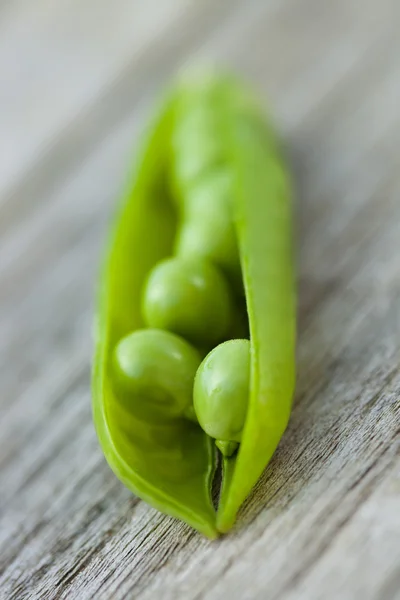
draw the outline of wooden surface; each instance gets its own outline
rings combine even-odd
[[[400,597],[400,479],[399,475],[400,305],[400,3],[396,0],[192,0],[112,0],[5,0],[0,6],[0,313],[1,445],[0,597],[6,600],[39,599],[139,599],[390,600]],[[140,131],[157,92],[182,64],[193,61],[227,63],[252,80],[270,105],[290,152],[296,184],[299,262],[299,330],[297,394],[291,422],[275,456],[243,510],[236,531],[213,544],[178,522],[159,514],[130,494],[108,469],[97,442],[91,418],[90,391],[91,327],[96,276],[107,227]]]

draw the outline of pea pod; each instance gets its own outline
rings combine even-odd
[[[292,213],[289,181],[276,144],[270,132],[265,130],[257,114],[249,116],[246,110],[239,110],[232,115],[230,125],[230,138],[236,177],[235,210],[235,220],[240,252],[250,330],[251,350],[250,383],[247,416],[242,435],[241,447],[234,464],[229,463],[232,459],[225,460],[226,479],[217,517],[218,531],[227,531],[233,524],[238,510],[272,456],[286,428],[290,415],[295,383],[295,353],[296,315],[292,239]]]
[[[294,386],[295,302],[292,252],[291,207],[288,179],[273,135],[264,122],[257,104],[245,88],[229,77],[215,75],[178,82],[162,106],[143,143],[142,150],[112,236],[102,278],[97,319],[93,381],[93,406],[95,426],[106,458],[118,477],[136,494],[161,511],[181,519],[212,539],[232,526],[239,509],[271,457],[288,422]],[[211,492],[218,448],[224,457],[223,482],[217,511],[213,507]],[[250,339],[231,339],[244,336],[250,330]]]
[[[121,394],[113,366],[117,344],[132,332],[145,327],[141,311],[141,292],[148,274],[159,260],[169,255],[173,248],[176,220],[165,185],[167,176],[168,150],[171,132],[174,98],[172,93],[152,125],[143,144],[143,150],[129,186],[110,241],[110,250],[106,257],[100,288],[98,313],[95,331],[95,352],[92,381],[94,422],[106,459],[116,474],[129,489],[161,511],[184,520],[210,538],[216,537],[215,515],[210,496],[210,487],[214,470],[215,454],[211,440],[194,424],[178,415],[169,419],[148,418],[126,402],[126,393]],[[157,407],[153,412],[157,418]]]

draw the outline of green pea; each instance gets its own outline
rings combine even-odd
[[[207,77],[203,79],[200,85],[202,92],[198,94],[197,83],[193,86],[185,86],[177,99],[175,111],[176,117],[171,138],[171,148],[174,160],[171,165],[172,186],[176,190],[179,204],[181,198],[192,184],[202,179],[209,170],[214,169],[216,164],[222,164],[226,158],[225,142],[223,132],[223,122],[219,113],[215,109],[224,88]]]
[[[199,352],[187,342],[173,333],[154,329],[136,331],[123,338],[117,345],[114,352],[114,380],[119,399],[137,416],[149,421],[159,421],[184,416],[193,420],[192,393],[193,383],[196,371],[201,361]]]
[[[210,345],[221,341],[228,333],[232,319],[232,303],[231,294],[228,285],[220,271],[210,263],[205,260],[175,257],[162,261],[151,271],[144,290],[142,306],[143,313],[146,323],[151,327],[166,329],[184,337],[196,344],[203,345]]]
[[[237,445],[227,444],[229,442],[240,442],[246,417],[249,395],[250,359],[250,340],[230,340],[218,346],[210,352],[201,364],[196,375],[194,387],[194,407],[199,424],[207,434],[218,441],[218,446],[225,455],[230,454],[236,449]]]
[[[229,279],[236,289],[242,291],[243,287],[238,247],[233,221],[232,200],[232,177],[228,171],[220,168],[206,177],[204,181],[198,183],[187,192],[182,212],[181,226],[177,233],[175,245],[175,253],[181,256],[203,258],[212,262],[220,268]]]

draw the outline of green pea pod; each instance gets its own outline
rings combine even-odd
[[[163,512],[183,520],[211,538],[232,527],[238,510],[268,463],[288,423],[294,386],[295,309],[290,192],[287,177],[274,136],[264,122],[256,102],[246,89],[229,77],[213,75],[179,82],[150,130],[111,242],[102,282],[93,377],[93,400],[95,424],[106,458],[118,477],[136,494]],[[215,446],[225,455],[223,481],[217,513],[212,506],[211,489],[216,459]],[[250,330],[250,342],[229,339]],[[204,351],[215,348],[201,363]]]
[[[149,271],[162,258],[170,254],[173,244],[176,220],[166,189],[168,154],[174,99],[173,94],[167,100],[148,132],[133,175],[112,235],[101,281],[98,313],[95,330],[95,353],[92,380],[94,420],[98,436],[106,458],[113,471],[131,491],[161,511],[185,521],[208,537],[216,537],[215,514],[209,493],[214,470],[215,454],[210,438],[196,425],[180,418],[157,422],[138,417],[121,402],[114,388],[113,355],[117,342],[131,332],[144,326],[140,308],[142,287]]]
[[[295,383],[295,359],[296,315],[292,239],[292,212],[289,180],[274,137],[266,127],[257,109],[249,112],[249,107],[238,102],[230,110],[226,136],[230,146],[235,179],[234,215],[240,253],[250,331],[251,347],[250,385],[247,415],[237,458],[225,458],[225,480],[218,511],[217,526],[219,531],[225,532],[233,525],[238,509],[253,487],[273,454],[286,428],[290,415]]]

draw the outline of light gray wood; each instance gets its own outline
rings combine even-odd
[[[6,600],[43,599],[143,599],[394,600],[400,597],[400,301],[400,40],[398,34],[400,6],[397,0],[271,0],[135,2],[18,0],[2,4],[0,14],[0,436],[0,597]],[[291,422],[274,457],[242,511],[236,530],[216,542],[209,542],[184,525],[154,511],[127,491],[108,469],[97,442],[91,418],[90,395],[91,326],[97,273],[108,224],[151,105],[165,82],[184,64],[206,62],[231,66],[255,84],[269,105],[285,142],[292,165],[296,192],[299,288],[298,386]]]

